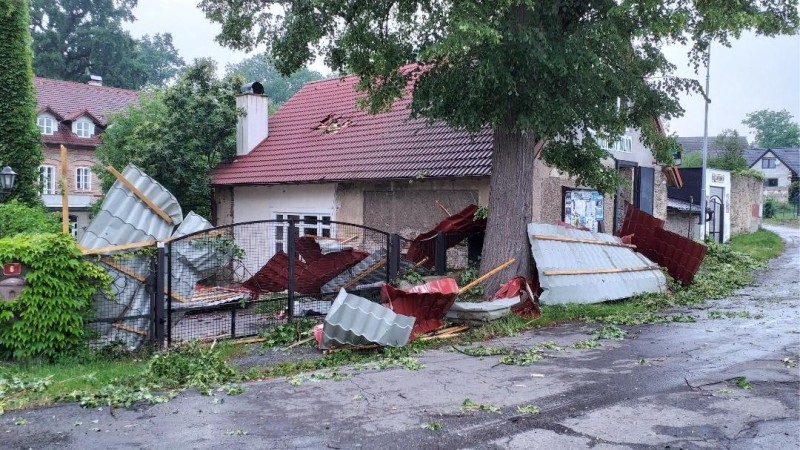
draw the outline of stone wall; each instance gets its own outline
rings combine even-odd
[[[682,236],[696,240],[700,240],[700,227],[698,223],[698,214],[691,214],[673,211],[669,211],[667,219],[664,228]]]
[[[761,224],[761,215],[763,199],[763,185],[762,181],[750,176],[732,174],[731,179],[731,199],[730,203],[731,231],[731,235],[753,232],[757,230]]]

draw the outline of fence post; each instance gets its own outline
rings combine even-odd
[[[479,263],[482,253],[482,251],[485,234],[484,232],[479,232],[471,234],[467,239],[468,264],[474,265]]]
[[[389,237],[389,252],[387,282],[390,282],[398,276],[400,264],[400,236],[397,234],[391,234]]]
[[[288,275],[287,316],[289,321],[293,321],[293,311],[295,296],[295,271],[296,249],[296,239],[298,238],[299,234],[294,220],[289,220],[287,242],[287,251],[289,260]]]
[[[167,242],[165,258],[166,256],[166,307],[166,332],[165,330],[166,338],[166,345],[169,349],[172,345],[172,267],[172,254],[171,252],[172,242]]]
[[[442,232],[439,232],[436,237],[435,242],[435,274],[438,276],[442,276],[446,274],[447,259],[447,255],[446,234]]]
[[[151,340],[157,348],[163,348],[164,342],[164,311],[165,301],[164,297],[165,289],[164,285],[166,269],[166,254],[163,242],[157,242],[157,248],[155,269],[155,276],[153,302],[151,309]]]

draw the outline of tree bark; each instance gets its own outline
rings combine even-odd
[[[485,273],[511,258],[516,258],[516,262],[484,283],[484,296],[489,298],[496,292],[501,284],[518,275],[528,278],[531,276],[531,260],[526,228],[532,217],[533,180],[535,136],[533,132],[523,133],[517,128],[514,119],[508,119],[493,129],[493,147],[487,227],[481,261],[481,274]]]

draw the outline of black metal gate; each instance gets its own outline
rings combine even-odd
[[[209,340],[252,336],[278,324],[304,317],[324,316],[341,287],[369,298],[377,299],[379,286],[395,277],[400,266],[400,240],[398,236],[360,225],[319,219],[315,216],[289,216],[283,219],[248,222],[214,228],[183,236],[165,243],[159,251],[157,280],[163,280],[164,287],[155,286],[155,293],[164,292],[164,300],[154,302],[155,341],[168,345],[196,339]],[[164,305],[163,311],[158,310],[158,304]]]
[[[723,243],[724,237],[724,206],[721,198],[717,196],[711,196],[710,200],[710,204],[712,211],[712,216],[710,222],[710,229],[709,234],[713,240],[719,243]]]

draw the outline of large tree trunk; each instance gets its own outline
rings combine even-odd
[[[489,201],[489,214],[481,261],[481,274],[485,273],[511,258],[516,258],[516,262],[484,283],[485,298],[490,298],[498,289],[501,284],[518,275],[531,277],[530,251],[527,236],[527,224],[531,222],[532,212],[534,153],[535,141],[533,131],[523,134],[516,126],[513,120],[509,119],[494,128],[493,147]]]

